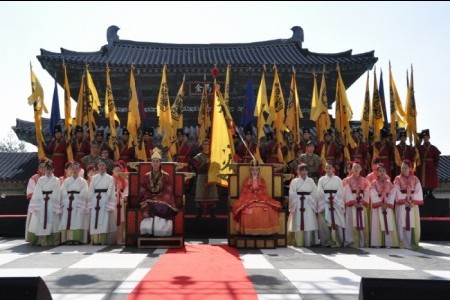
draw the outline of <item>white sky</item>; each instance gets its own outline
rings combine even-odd
[[[41,48],[59,53],[61,47],[76,51],[98,51],[106,42],[106,29],[111,25],[120,26],[119,37],[128,40],[169,43],[244,43],[292,37],[291,27],[297,25],[303,27],[305,39],[302,46],[313,52],[334,53],[353,49],[353,54],[375,50],[375,56],[379,58],[376,68],[378,77],[382,68],[387,105],[389,105],[388,74],[388,64],[391,60],[394,78],[403,103],[406,99],[406,71],[413,63],[416,102],[418,114],[418,130],[429,128],[431,133],[431,142],[437,146],[443,154],[450,155],[450,140],[448,133],[450,126],[450,112],[449,95],[446,91],[450,84],[450,2],[237,2],[74,2],[0,2],[0,35],[2,42],[0,73],[0,105],[0,140],[6,138],[17,118],[33,121],[33,108],[26,103],[31,92],[29,68],[30,60],[37,76],[44,88],[46,106],[51,110],[54,81],[41,66],[36,57]],[[366,76],[362,76],[347,92],[354,114],[353,120],[360,120],[365,88]],[[63,116],[63,91],[59,89],[61,115]],[[36,151],[34,146],[29,146],[30,151]],[[369,85],[372,91],[372,79]]]

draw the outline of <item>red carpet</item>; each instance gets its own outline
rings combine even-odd
[[[209,299],[214,300],[257,300],[256,292],[239,257],[238,251],[234,248],[223,245],[186,245],[185,248],[177,249],[171,249],[158,260],[150,271],[136,287],[127,299],[129,300],[142,299],[189,300]]]

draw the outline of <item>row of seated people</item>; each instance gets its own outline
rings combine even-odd
[[[93,173],[87,180],[80,176],[80,163],[72,162],[67,178],[60,179],[53,174],[54,167],[52,161],[44,159],[39,163],[38,171],[29,181],[27,189],[27,197],[30,201],[27,215],[25,239],[33,245],[52,246],[62,244],[124,244],[126,229],[125,218],[128,189],[128,182],[126,170],[119,163],[114,169],[113,176],[106,173],[107,165],[102,159],[97,163],[98,171]],[[176,207],[168,174],[161,170],[161,152],[156,147],[152,156],[152,169],[142,179],[140,185],[141,192],[139,201],[142,209],[143,220],[141,224],[141,233],[162,236],[172,235],[172,218],[178,211]]]

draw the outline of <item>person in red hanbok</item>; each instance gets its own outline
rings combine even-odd
[[[281,203],[269,196],[265,180],[260,175],[260,169],[256,162],[253,162],[250,171],[250,176],[245,179],[241,188],[239,198],[233,205],[232,210],[234,219],[236,222],[236,229],[240,234],[255,235],[267,235],[276,234],[279,230],[280,226],[279,219],[279,214],[281,207]]]
[[[393,176],[392,174],[392,178],[394,178],[401,173],[401,163],[405,160],[414,161],[415,153],[416,155],[415,149],[413,146],[406,144],[407,133],[405,128],[401,128],[398,134],[400,141],[395,147],[397,152],[399,156],[398,162],[396,159],[396,165],[394,169],[395,170]]]
[[[384,165],[388,175],[390,176],[391,175],[394,168],[395,161],[394,156],[394,150],[392,144],[388,143],[389,135],[389,134],[387,130],[383,129],[380,131],[381,139],[381,140],[374,143],[374,156],[378,158],[380,162]]]
[[[82,126],[76,126],[75,131],[75,138],[73,142],[71,144],[74,160],[78,162],[83,166],[82,162],[82,158],[89,154],[90,152],[90,142],[83,138],[84,134]]]
[[[438,187],[439,182],[438,179],[438,172],[440,156],[441,153],[438,148],[430,143],[430,132],[428,129],[424,129],[421,134],[423,138],[423,144],[419,146],[418,150],[420,155],[420,164],[417,169],[417,175],[423,187],[424,197],[432,199],[434,198],[433,190]]]
[[[165,236],[171,236],[173,232],[173,219],[178,212],[174,198],[173,187],[170,181],[169,174],[161,169],[161,150],[155,147],[151,157],[151,171],[145,174],[141,180],[140,186],[139,201],[143,218],[140,225],[140,231],[142,235]]]
[[[54,129],[55,131],[55,136],[51,141],[44,149],[48,157],[51,157],[54,165],[54,176],[59,177],[64,175],[65,165],[67,161],[67,144],[63,138],[62,133],[61,125],[56,125]]]

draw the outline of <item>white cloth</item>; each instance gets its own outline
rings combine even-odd
[[[345,206],[343,196],[344,192],[342,180],[337,176],[334,175],[332,176],[325,175],[320,178],[318,182],[318,212],[325,211],[325,219],[328,223],[332,224],[332,217],[330,209],[330,193],[324,193],[331,190],[337,191],[333,194],[334,220],[336,225],[342,228],[345,228],[345,216],[344,218]]]
[[[157,216],[152,217],[146,218],[141,221],[140,227],[140,231],[142,235],[149,234],[149,235],[160,236],[170,236],[172,235],[173,227],[173,221],[164,219]]]
[[[87,229],[84,225],[84,220],[87,204],[88,188],[87,181],[83,178],[79,176],[76,179],[72,176],[64,180],[61,188],[62,204],[62,212],[60,226],[59,228],[61,231],[66,230],[70,230]],[[72,209],[70,213],[70,226],[71,227],[67,228],[69,217],[70,198],[72,194],[68,192],[79,192],[77,193],[73,193],[73,198],[71,206]]]
[[[98,234],[107,233],[115,231],[115,226],[113,229],[109,222],[114,222],[114,216],[116,207],[115,196],[115,189],[113,177],[105,173],[103,174],[97,174],[93,176],[88,189],[88,208],[90,211],[90,234]],[[95,192],[95,190],[106,190],[106,192],[100,192],[102,193]],[[97,218],[97,228],[95,228],[95,221]],[[96,211],[97,205],[98,203],[98,217]],[[100,195],[101,197],[97,202],[97,196]]]
[[[301,231],[301,204],[300,195],[296,194],[299,192],[306,192],[310,195],[304,195],[304,207],[305,211],[303,213],[304,231],[311,231],[318,230],[318,222],[316,214],[317,212],[317,187],[312,178],[301,179],[303,178],[299,177],[292,179],[289,190],[289,208],[288,227],[288,231],[293,232]]]
[[[49,235],[58,231],[61,211],[61,205],[60,186],[59,179],[52,175],[50,176],[43,176],[39,178],[29,205],[29,210],[31,213],[31,218],[28,231],[33,233],[38,236],[42,236]],[[44,200],[46,192],[52,192],[48,195],[49,199],[47,202],[47,213],[45,213],[45,202]],[[46,225],[44,229],[45,214],[46,216]]]

